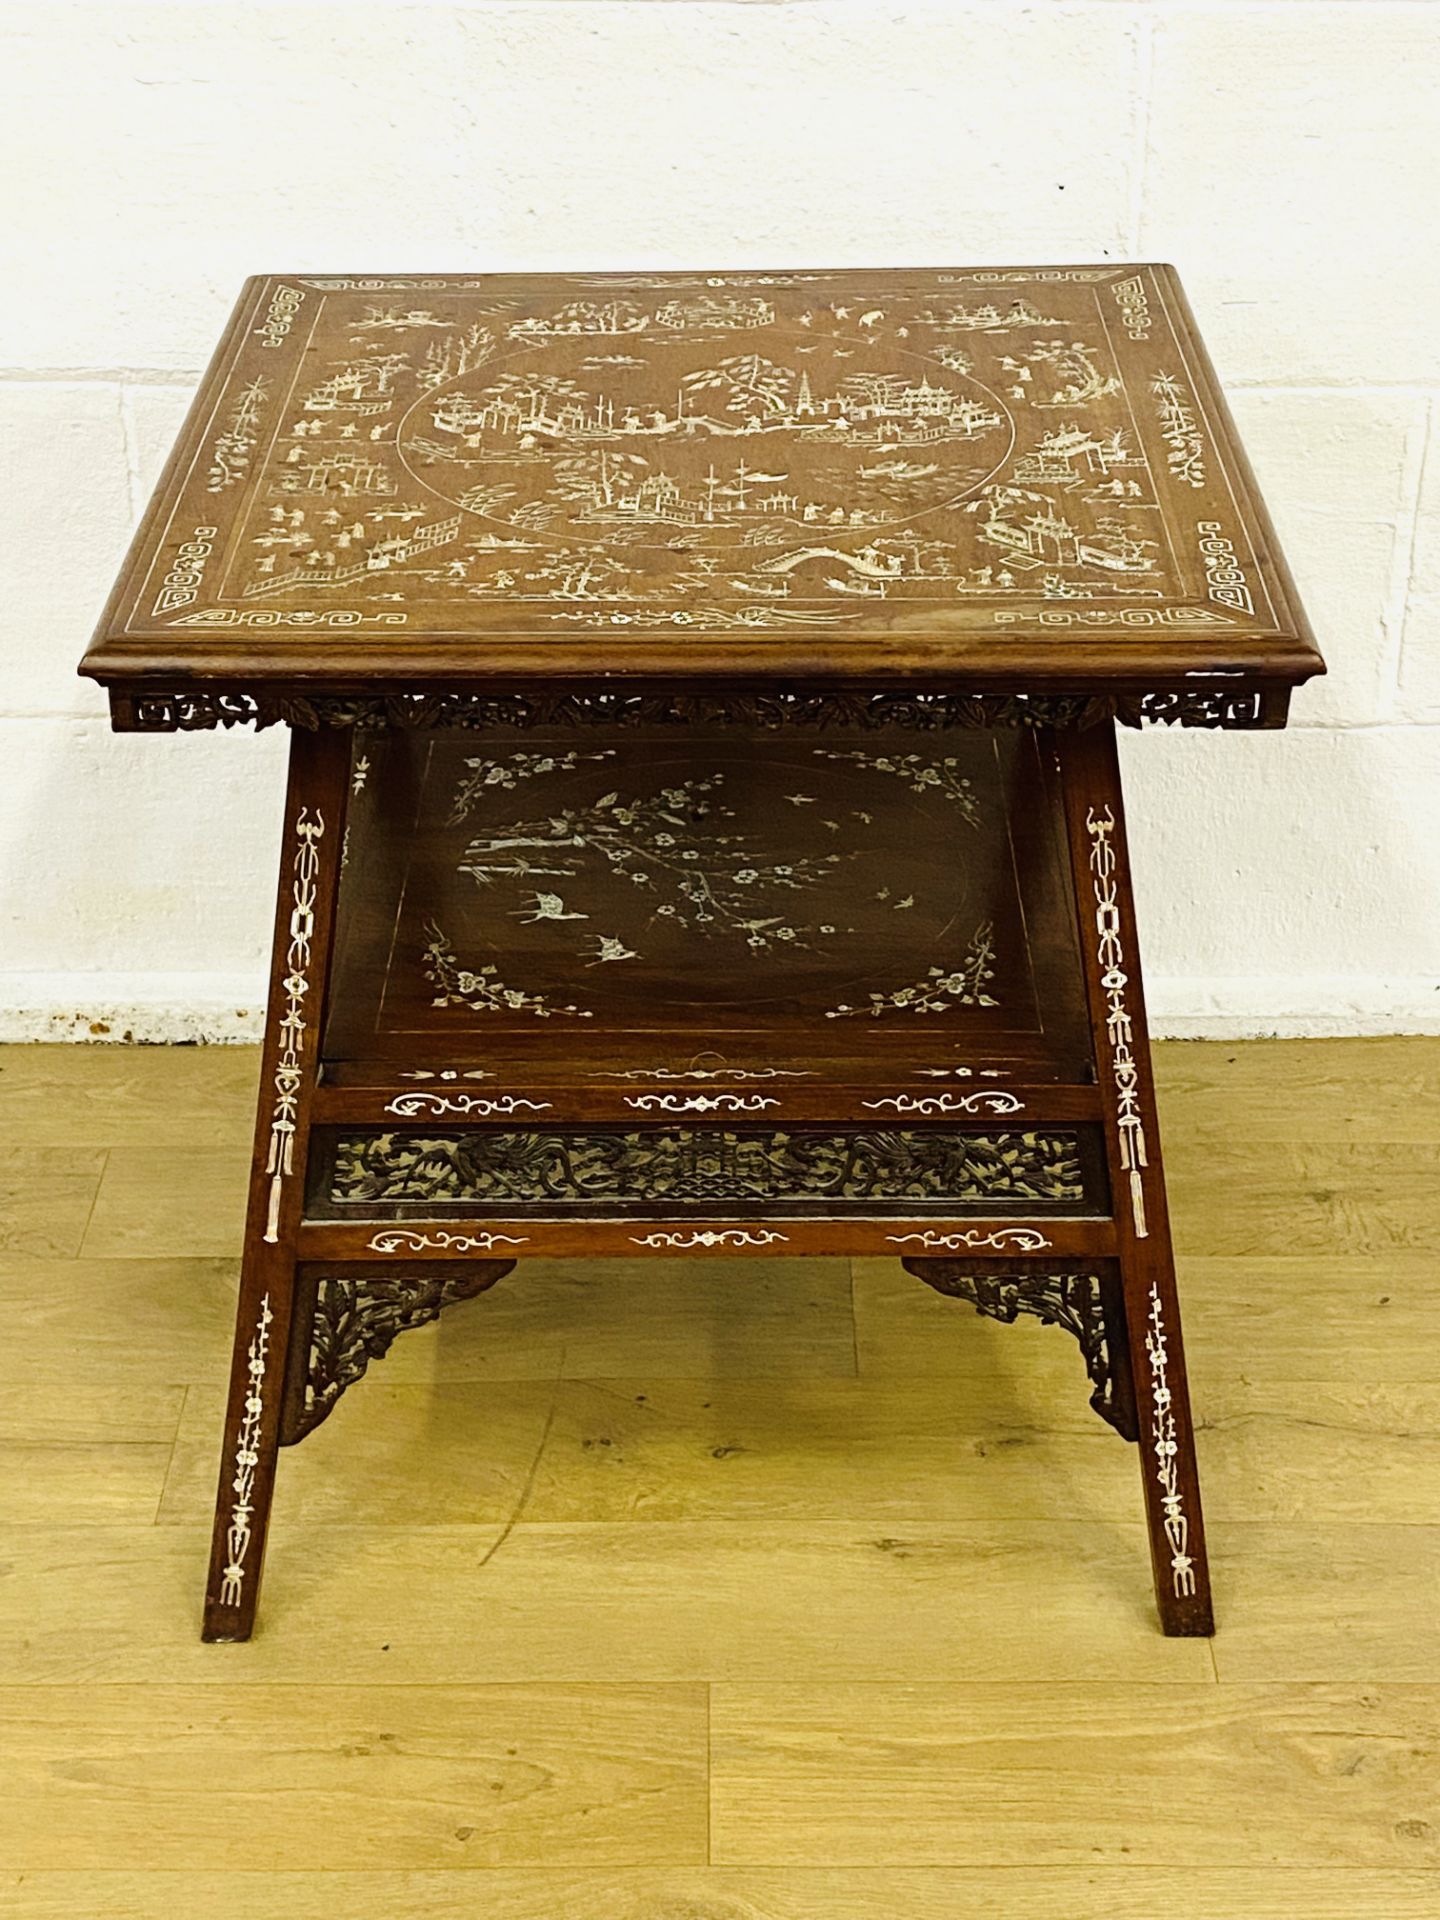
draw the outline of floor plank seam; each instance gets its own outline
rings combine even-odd
[[[108,1146],[102,1150],[102,1159],[83,1226],[72,1254],[68,1257],[75,1259],[84,1258],[85,1245],[89,1235],[103,1184],[109,1168],[112,1148]]]
[[[160,1489],[151,1523],[152,1527],[161,1525],[166,1500],[175,1463],[176,1455],[184,1428],[184,1422],[191,1389],[188,1382],[182,1385],[180,1403],[165,1470],[162,1476]]]

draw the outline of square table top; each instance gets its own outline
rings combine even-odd
[[[1117,264],[1058,268],[372,277],[266,276],[247,281],[81,669],[109,686],[118,725],[206,723],[203,717],[282,717],[285,699],[573,687],[941,689],[969,694],[1131,696],[1165,719],[1197,712],[1207,724],[1279,724],[1292,686],[1324,670],[1172,267]]]

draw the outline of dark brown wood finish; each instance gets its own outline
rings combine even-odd
[[[113,690],[117,725],[162,727],[301,713],[323,698],[516,689],[731,686],[738,698],[776,681],[827,689],[1082,693],[1208,724],[1273,724],[1291,687],[1322,668],[1170,267],[1100,267],[553,276],[267,276],[248,282],[83,667]]]
[[[245,1640],[252,1630],[265,1549],[291,1332],[297,1239],[302,1213],[311,1101],[319,1064],[320,1036],[344,843],[350,771],[349,740],[340,732],[293,735],[286,798],[269,999],[234,1348],[204,1619],[206,1640]]]
[[[344,1112],[356,1083],[386,1087],[385,1118],[615,1115],[630,1121],[676,1113],[838,1118],[836,1088],[854,1088],[850,1118],[1020,1115],[1012,1075],[1068,1087],[1088,1077],[1089,1040],[1054,767],[1028,729],[921,736],[893,726],[862,736],[698,727],[567,733],[397,733],[360,739],[351,859],[366,861],[364,885],[347,886],[325,1055],[337,1063],[327,1100]],[[404,1080],[440,1052],[456,1081]]]
[[[1161,1624],[1167,1633],[1209,1633],[1211,1608],[1114,742],[1114,722],[1279,727],[1293,687],[1322,668],[1173,270],[1108,267],[639,275],[270,277],[248,283],[82,668],[108,686],[117,727],[159,731],[286,721],[293,730],[267,1038],[204,1636],[240,1640],[253,1627],[278,1446],[302,1439],[393,1340],[535,1256],[883,1254],[996,1319],[1031,1313],[1077,1338],[1099,1414],[1139,1447]]]
[[[301,1226],[298,1246],[306,1261],[392,1264],[400,1258],[463,1262],[487,1255],[529,1258],[724,1256],[743,1252],[763,1255],[925,1257],[943,1253],[1011,1258],[1040,1253],[1067,1261],[1114,1257],[1117,1242],[1110,1220],[1015,1214],[977,1214],[943,1218],[798,1216],[775,1207],[616,1218],[598,1209],[595,1213],[567,1219],[535,1215],[521,1220],[471,1209],[462,1214],[418,1214],[353,1222],[312,1220]]]
[[[1157,1600],[1165,1632],[1177,1635],[1208,1635],[1215,1629],[1151,1063],[1118,760],[1111,729],[1056,735],[1080,918],[1084,972],[1106,1112],[1105,1129],[1114,1204],[1114,1220],[1140,1429],[1140,1456]]]

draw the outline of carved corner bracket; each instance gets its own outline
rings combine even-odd
[[[1118,1286],[1099,1273],[1082,1270],[1060,1271],[1030,1268],[984,1271],[944,1259],[904,1259],[902,1267],[941,1294],[970,1302],[979,1314],[1012,1325],[1022,1312],[1034,1314],[1042,1324],[1060,1326],[1078,1342],[1092,1386],[1090,1403],[1094,1410],[1126,1440],[1136,1442],[1138,1431],[1125,1328],[1123,1299]]]
[[[399,1334],[437,1319],[447,1305],[484,1293],[515,1266],[512,1260],[416,1263],[380,1268],[370,1263],[301,1266],[297,1273],[297,1294],[280,1432],[281,1445],[296,1444],[325,1420],[345,1390],[365,1373],[370,1363],[383,1357]]]

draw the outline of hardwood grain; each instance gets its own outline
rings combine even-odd
[[[83,1252],[87,1258],[216,1258],[236,1254],[243,1229],[247,1156],[242,1146],[173,1148],[160,1157],[149,1148],[121,1144],[110,1150],[84,1235]],[[164,1164],[165,1179],[156,1180],[157,1166]]]
[[[49,1381],[28,1375],[9,1358],[6,1365],[4,1391],[0,1393],[0,1445],[27,1442],[102,1446],[171,1444],[176,1435],[186,1390],[183,1385],[114,1378],[101,1382]]]
[[[1246,1139],[1277,1146],[1297,1137],[1337,1142],[1440,1143],[1440,1092],[1425,1048],[1406,1035],[1370,1038],[1227,1043],[1161,1042],[1154,1047],[1155,1076],[1162,1117],[1171,1145],[1222,1138],[1232,1131],[1236,1108],[1244,1108]]]
[[[194,1585],[206,1551],[199,1420],[186,1413],[164,1525],[152,1495],[185,1387],[196,1404],[217,1391],[228,1349],[234,1258],[119,1257],[0,1254],[0,1486],[16,1515],[0,1551],[0,1904],[27,1920],[332,1914],[555,1920],[1069,1920],[1188,1911],[1210,1920],[1428,1920],[1440,1907],[1436,1852],[1440,1533],[1433,1510],[1437,1297],[1426,1247],[1224,1252],[1235,1173],[1280,1187],[1289,1159],[1265,1118],[1294,1064],[1293,1141],[1333,1154],[1333,1212],[1418,1209],[1406,1153],[1434,1139],[1414,1100],[1390,1105],[1381,1084],[1440,1084],[1437,1042],[1368,1043],[1189,1045],[1158,1050],[1173,1180],[1194,1180],[1180,1263],[1220,1616],[1214,1643],[1163,1639],[1154,1625],[1127,1447],[1088,1420],[1075,1344],[1055,1329],[984,1321],[883,1262],[856,1261],[853,1348],[844,1263],[746,1263],[743,1311],[739,1264],[622,1263],[590,1274],[539,1262],[393,1348],[317,1436],[286,1456],[265,1622],[249,1645],[201,1647]],[[35,1085],[66,1086],[44,1149],[94,1165],[127,1140],[123,1100],[107,1139],[84,1096],[116,1085],[115,1051],[69,1048],[27,1068]],[[249,1101],[240,1053],[159,1051],[142,1056],[157,1127],[172,1064],[178,1102],[204,1106],[202,1063],[216,1062],[215,1139]],[[597,1499],[606,1519],[509,1522],[552,1382],[573,1388],[535,1484],[551,1514]],[[704,1866],[705,1684],[715,1686],[714,1857]],[[1010,1421],[1034,1467],[964,1454]],[[869,1511],[888,1459],[909,1516]],[[150,1156],[152,1195],[176,1191],[175,1146]],[[1210,1129],[1245,1141],[1253,1102],[1259,1120],[1246,1154],[1211,1157]],[[352,1751],[382,1731],[407,1736],[396,1762]],[[856,1505],[844,1507],[844,1424],[855,1422]],[[277,1834],[258,1871],[233,1836]],[[557,1781],[554,1797],[515,1788],[531,1763]],[[400,1503],[410,1495],[440,1490],[422,1525]],[[1016,1502],[1004,1515],[967,1504],[991,1490]],[[394,1772],[400,1812],[370,1819]]]
[[[0,1391],[0,1525],[52,1524],[58,1509],[75,1523],[128,1521],[143,1528],[153,1521],[164,1487],[186,1390],[183,1386],[142,1386],[122,1382],[103,1386],[43,1385],[21,1378]]]
[[[106,1388],[122,1382],[137,1386],[221,1379],[233,1326],[237,1269],[236,1257],[200,1259],[79,1258],[61,1263],[38,1256],[0,1253],[0,1319],[6,1327],[4,1373],[16,1385]]]
[[[1023,1315],[1011,1326],[981,1315],[965,1302],[942,1297],[893,1260],[858,1256],[851,1260],[856,1356],[859,1373],[866,1378],[945,1379],[967,1383],[951,1390],[960,1404],[972,1381],[1002,1385],[1018,1414],[1072,1405],[1085,1377],[1083,1363],[1074,1340]]]
[[[1396,1252],[1358,1257],[1332,1250],[1322,1255],[1183,1257],[1180,1263],[1194,1373],[1202,1385],[1208,1380],[1418,1384],[1440,1384],[1440,1291],[1433,1284],[1437,1261],[1431,1252]]]
[[[331,1687],[313,1691],[284,1687],[211,1687],[202,1694],[163,1687],[0,1689],[0,1845],[10,1868],[73,1868],[103,1856],[118,1867],[205,1869],[482,1866],[530,1862],[693,1863],[704,1859],[706,1839],[706,1700],[702,1687]]]
[[[1176,1239],[1218,1255],[1373,1255],[1440,1250],[1440,1143],[1405,1141],[1390,1145],[1370,1140],[1344,1144],[1296,1133],[1288,1143],[1271,1143],[1264,1151],[1232,1134],[1183,1157],[1170,1184]]]
[[[1211,1505],[1233,1518],[1303,1521],[1349,1519],[1406,1524],[1440,1523],[1440,1388],[1428,1385],[1229,1382],[1209,1392],[1200,1422]]]
[[[1048,1680],[1102,1679],[1120,1664],[1139,1680],[1203,1682],[1214,1677],[1206,1648],[1167,1640],[1153,1626],[1140,1525],[1023,1521],[869,1527],[852,1522],[632,1522],[624,1526],[313,1526],[276,1519],[277,1557],[270,1627],[217,1659],[194,1643],[193,1566],[203,1538],[197,1526],[33,1530],[11,1542],[0,1617],[13,1678],[48,1687],[82,1675],[95,1682],[183,1680],[195,1686],[276,1679],[303,1686],[401,1681],[423,1685],[601,1678],[648,1683],[729,1677],[783,1685],[799,1671],[919,1682],[953,1670],[1003,1682],[1020,1670]]]
[[[75,1521],[127,1521],[140,1527],[149,1524],[160,1501],[170,1457],[170,1444],[57,1442],[43,1441],[34,1444],[0,1443],[0,1525],[11,1527],[49,1523],[58,1505]]]
[[[1431,1683],[1440,1671],[1440,1529],[1424,1524],[1337,1523],[1307,1518],[1295,1523],[1240,1523],[1217,1515],[1218,1555],[1228,1587],[1223,1632],[1212,1645],[1220,1682],[1280,1680],[1319,1683],[1329,1681]]]
[[[856,1371],[850,1280],[845,1261],[739,1260],[721,1258],[686,1264],[684,1286],[675,1286],[673,1266],[648,1260],[530,1261],[475,1306],[413,1331],[391,1349],[377,1378],[387,1384],[602,1377],[758,1379],[778,1375],[849,1377]],[[6,1322],[7,1357],[17,1380],[219,1380],[226,1364],[235,1317],[236,1258],[87,1257],[66,1263],[64,1285],[55,1286],[55,1265],[43,1257],[0,1253],[0,1315]],[[746,1312],[734,1312],[743,1267]],[[1067,1342],[1061,1351],[1080,1365]]]
[[[1440,1863],[1440,1690],[1432,1686],[972,1686],[959,1682],[912,1688],[802,1686],[755,1691],[718,1685],[712,1701],[712,1859],[722,1863],[1114,1865],[1146,1856],[1174,1864],[1435,1869]]]
[[[260,1050],[249,1047],[165,1047],[83,1045],[12,1045],[0,1049],[0,1109],[13,1136],[34,1147],[108,1145],[161,1149],[232,1146],[244,1153],[249,1144]]]
[[[292,1518],[317,1525],[366,1518],[379,1525],[503,1521],[523,1496],[525,1518],[542,1522],[850,1517],[865,1525],[914,1520],[1092,1516],[1117,1522],[1134,1517],[1134,1463],[1079,1396],[1039,1411],[1010,1401],[1003,1382],[970,1381],[962,1394],[946,1382],[861,1386],[853,1381],[703,1381],[635,1380],[388,1385],[377,1370],[346,1397],[321,1434],[286,1456],[281,1508]],[[190,1395],[161,1518],[193,1521],[212,1497],[217,1395],[198,1391]]]
[[[856,1372],[850,1283],[847,1262],[720,1258],[685,1263],[682,1284],[676,1285],[677,1267],[648,1259],[526,1260],[472,1309],[463,1309],[397,1343],[383,1363],[386,1382],[599,1378],[762,1379],[774,1376],[849,1377]],[[735,1311],[742,1289],[746,1311]]]
[[[0,1253],[34,1254],[49,1258],[71,1258],[79,1252],[106,1164],[106,1151],[7,1144],[0,1148]],[[7,1134],[8,1140],[24,1139],[19,1131]]]
[[[185,1920],[232,1920],[241,1903],[248,1920],[332,1920],[337,1911],[354,1920],[506,1920],[898,1920],[1090,1920],[1151,1920],[1172,1912],[1206,1920],[1433,1920],[1440,1901],[1440,1876],[1425,1872],[1356,1869],[1128,1868],[863,1869],[639,1868],[328,1872],[186,1873],[183,1878]],[[0,1875],[0,1891],[14,1920],[150,1920],[173,1910],[177,1876],[160,1872],[58,1872]]]

